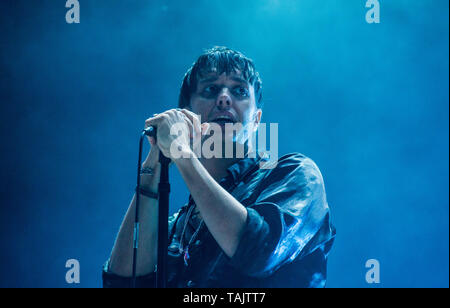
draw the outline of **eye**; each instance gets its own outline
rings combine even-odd
[[[219,90],[217,86],[213,85],[208,85],[210,86],[207,86],[203,89],[202,94],[206,96],[213,96],[217,94],[218,90]]]
[[[234,88],[234,92],[236,96],[243,97],[249,97],[249,92],[247,88],[243,86],[238,86]]]

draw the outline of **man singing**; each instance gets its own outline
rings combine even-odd
[[[151,149],[142,167],[140,201],[139,253],[136,266],[136,287],[154,287],[156,283],[158,202],[156,193],[160,175],[159,152],[170,158],[181,174],[190,192],[189,202],[169,219],[168,274],[167,287],[213,287],[217,288],[264,287],[324,287],[326,280],[326,261],[336,233],[330,219],[322,175],[313,161],[300,153],[289,154],[271,162],[263,155],[258,154],[249,141],[258,128],[262,113],[262,83],[252,61],[241,53],[224,47],[215,47],[202,54],[185,75],[180,91],[178,108],[157,114],[146,120],[145,126],[157,126],[157,139],[149,138]],[[134,196],[122,223],[109,259],[103,269],[103,287],[131,287],[135,203]],[[222,142],[218,155],[202,155],[202,146],[215,136],[222,137]],[[234,145],[231,157],[223,155],[228,144]],[[240,124],[238,130],[230,133],[226,128],[230,124]],[[182,128],[181,134],[171,134],[171,128],[177,125]],[[244,155],[237,155],[239,146],[243,147]]]

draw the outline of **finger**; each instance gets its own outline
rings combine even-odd
[[[191,139],[195,136],[193,134],[194,130],[194,126],[192,122],[189,118],[184,115],[183,114],[183,118],[188,127],[189,138]]]
[[[158,114],[157,116],[150,118],[145,121],[145,128],[147,128],[153,125],[154,126],[156,126],[162,121],[169,118],[170,117],[166,114],[162,113],[163,114]]]
[[[156,117],[150,118],[145,121],[145,128],[143,129],[146,129],[151,126],[157,127],[160,122],[164,120],[165,116],[162,115],[164,114],[161,114],[157,116]],[[149,142],[152,147],[153,147],[157,145],[157,143],[155,138],[151,136],[147,136]]]
[[[166,112],[170,114],[171,118],[172,116],[175,120],[177,118],[179,119],[180,117],[187,126],[188,130],[189,138],[192,139],[193,137],[194,126],[190,118],[186,116],[186,114],[182,112],[180,108],[175,108],[177,109],[172,109]]]
[[[158,113],[154,113],[151,117],[148,117],[145,121],[145,122],[149,121],[153,119],[159,115]]]
[[[196,133],[201,133],[201,124],[198,115],[186,109],[181,109],[180,111],[187,117],[192,121],[194,128]]]
[[[211,135],[212,131],[216,131],[221,128],[220,127],[218,124],[214,123],[204,122],[206,123],[202,123],[202,134],[205,135]]]
[[[210,127],[210,124],[206,122],[204,123],[202,123],[201,126],[201,133],[202,135],[206,135]]]

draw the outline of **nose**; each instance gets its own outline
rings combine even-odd
[[[232,105],[232,100],[229,92],[227,88],[224,88],[219,94],[216,101],[216,106],[221,110],[230,108]]]

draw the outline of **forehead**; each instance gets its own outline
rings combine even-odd
[[[224,72],[219,75],[215,69],[213,69],[213,70],[199,77],[198,82],[198,84],[201,84],[213,82],[222,82],[228,80],[234,81],[240,83],[244,83],[249,84],[249,83],[244,77],[241,71],[237,70],[233,71],[229,73]]]

